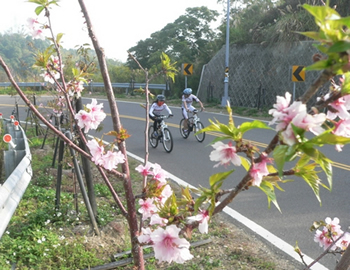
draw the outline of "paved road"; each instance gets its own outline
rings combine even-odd
[[[332,193],[321,189],[322,207],[312,191],[302,179],[293,179],[294,182],[281,185],[285,192],[276,191],[282,214],[273,205],[268,209],[266,196],[257,188],[252,188],[241,193],[229,206],[235,210],[293,246],[297,242],[303,253],[315,259],[322,251],[313,240],[313,234],[308,230],[315,220],[323,220],[327,217],[339,217],[344,231],[350,224],[349,198],[350,190],[349,180],[350,161],[349,146],[346,146],[341,153],[337,153],[332,146],[321,149],[326,156],[335,161],[334,172],[334,185]],[[150,161],[161,164],[164,169],[194,186],[209,186],[208,181],[209,175],[224,170],[224,168],[213,168],[214,163],[209,160],[209,155],[213,148],[208,144],[215,138],[215,134],[208,134],[203,143],[198,143],[192,135],[186,140],[180,136],[178,125],[181,118],[180,107],[171,107],[175,116],[167,121],[174,138],[174,149],[170,154],[166,153],[161,144],[155,149],[149,147]],[[143,158],[145,143],[144,135],[145,127],[145,110],[137,103],[117,102],[124,128],[132,135],[127,141],[127,147],[128,151]],[[249,132],[245,138],[254,142],[263,147],[268,143],[274,132],[267,130]],[[217,119],[221,122],[227,123],[228,116],[203,112],[199,115],[205,126],[209,124],[208,119]],[[238,168],[226,182],[224,188],[234,187],[244,174],[243,168]],[[331,269],[335,266],[335,260],[329,255],[320,261],[323,265]],[[105,131],[111,129],[111,122],[109,117],[104,123]],[[235,124],[238,125],[250,119],[235,117]],[[10,111],[13,106],[8,107],[0,100],[0,109]],[[99,101],[104,103],[105,112],[109,113],[107,101]],[[90,132],[91,135],[101,136],[94,132]],[[22,112],[23,117],[27,114]],[[109,140],[105,135],[104,139]]]

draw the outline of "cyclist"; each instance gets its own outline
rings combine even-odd
[[[173,116],[172,112],[165,102],[165,96],[163,95],[157,95],[157,97],[156,99],[152,104],[149,111],[149,114],[150,118],[154,121],[153,125],[154,129],[153,137],[158,137],[157,131],[158,127],[158,124],[160,124],[162,120],[157,117],[161,115],[161,113],[164,109],[168,111],[169,117],[171,117]]]
[[[202,103],[197,96],[196,96],[192,94],[192,90],[191,88],[187,88],[183,90],[182,101],[182,113],[184,118],[188,120],[188,112],[192,112],[197,109],[193,106],[192,105],[193,101],[195,101],[199,103],[201,107],[201,110],[204,110],[203,104]],[[184,132],[187,132],[188,130],[188,121],[184,121],[184,125],[183,128]]]

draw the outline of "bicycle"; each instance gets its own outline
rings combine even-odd
[[[186,119],[184,117],[180,122],[180,132],[181,136],[185,139],[187,139],[192,131],[193,131],[196,138],[198,142],[203,142],[205,138],[205,132],[197,133],[200,131],[205,128],[199,117],[197,116],[198,110],[193,110],[195,111],[191,112],[193,116],[189,117],[188,120],[188,128],[187,132],[183,130],[183,124]]]
[[[173,147],[173,140],[172,135],[166,124],[164,120],[165,119],[169,118],[169,116],[161,115],[156,117],[159,119],[162,119],[161,123],[160,123],[156,132],[157,132],[157,136],[153,136],[155,131],[153,125],[150,125],[148,130],[148,134],[150,145],[154,148],[158,147],[158,142],[161,142],[166,152],[169,153],[172,151]]]

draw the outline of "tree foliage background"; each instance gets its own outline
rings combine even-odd
[[[185,14],[176,19],[173,23],[169,23],[146,39],[138,41],[136,45],[127,50],[137,58],[141,65],[150,69],[159,69],[159,58],[162,52],[166,53],[177,66],[179,73],[174,82],[170,85],[171,91],[167,95],[178,99],[185,85],[185,78],[182,74],[181,67],[184,62],[193,64],[193,75],[187,77],[187,85],[195,90],[198,86],[203,65],[209,62],[214,55],[225,45],[226,33],[226,16],[220,18],[217,11],[202,7],[187,8]],[[242,45],[256,43],[268,45],[278,42],[295,42],[308,38],[295,32],[313,31],[317,28],[312,17],[300,6],[305,3],[312,5],[323,5],[323,0],[240,0],[230,2],[230,43]],[[33,52],[47,47],[47,41],[34,40],[22,30],[15,32],[8,32],[0,35],[0,54],[9,65],[17,81],[42,81],[30,68],[34,62]],[[143,82],[144,78],[134,61],[129,60],[125,63],[111,59],[107,59],[112,82]],[[65,68],[69,68],[85,59],[82,54],[89,55],[90,60],[96,67],[96,72],[90,76],[94,82],[102,82],[94,52],[84,45],[79,45],[75,48],[63,50],[63,56],[65,63]],[[331,0],[329,4],[337,9],[341,16],[348,16],[350,12],[350,6],[347,0]],[[217,0],[222,3],[224,14],[226,14],[227,0]],[[220,20],[220,26],[214,30],[211,23]],[[165,83],[165,79],[160,77],[152,83]],[[4,74],[0,70],[0,82],[6,81]]]

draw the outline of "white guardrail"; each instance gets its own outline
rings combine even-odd
[[[4,152],[5,182],[0,187],[0,238],[1,238],[9,223],[32,177],[32,173],[31,160],[32,158],[27,138],[23,129],[13,120],[0,119],[4,125],[5,134],[3,138],[8,144],[8,150]]]

